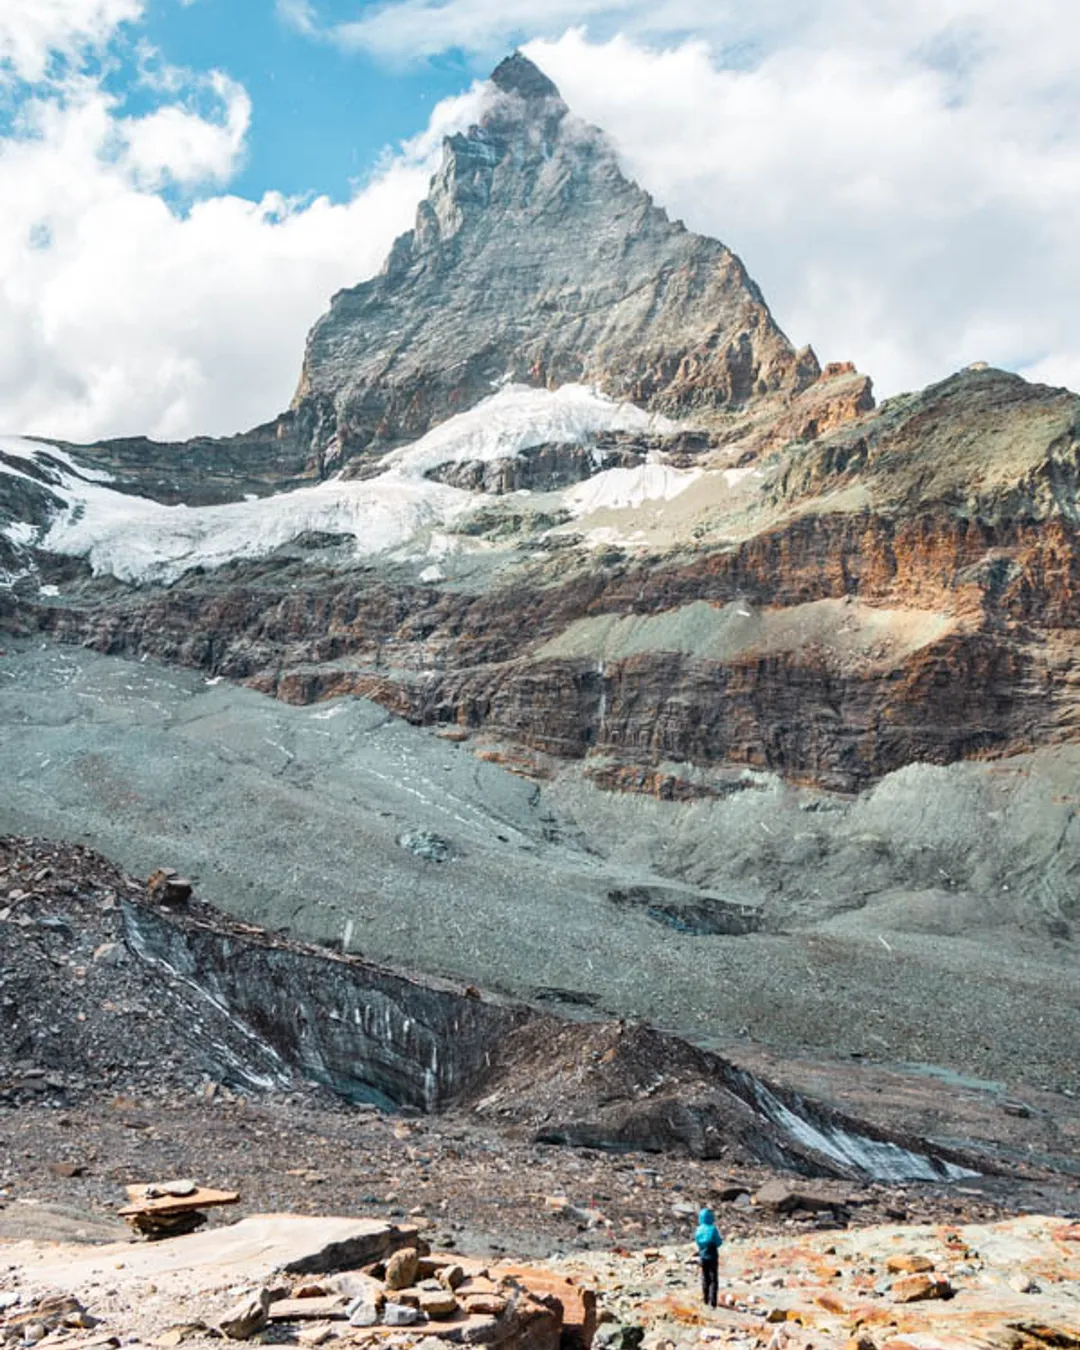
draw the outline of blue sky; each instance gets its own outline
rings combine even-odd
[[[164,438],[242,430],[281,411],[294,390],[306,333],[336,290],[371,276],[411,219],[439,158],[442,134],[468,126],[484,96],[476,82],[518,44],[555,80],[572,109],[609,133],[625,170],[689,227],[725,240],[743,259],[793,342],[813,344],[821,360],[853,359],[884,396],[927,383],[980,359],[1049,383],[1080,386],[1080,5],[1068,0],[704,0],[322,0],[1,0],[0,22],[0,431],[79,438],[146,433]]]
[[[230,185],[234,191],[253,198],[272,188],[290,194],[326,192],[336,200],[346,200],[358,182],[366,182],[383,151],[424,128],[437,102],[466,88],[477,74],[487,74],[478,57],[457,50],[426,57],[420,62],[388,62],[326,40],[308,40],[280,16],[272,0],[150,0],[143,22],[134,30],[154,45],[170,63],[196,70],[221,69],[245,87],[254,105],[246,153]],[[346,21],[368,8],[345,0],[324,0],[318,13],[329,25]],[[135,108],[148,97],[145,92],[131,91]]]

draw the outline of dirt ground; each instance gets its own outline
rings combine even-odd
[[[549,1256],[557,1252],[690,1240],[699,1204],[711,1202],[732,1183],[724,1165],[656,1154],[615,1154],[534,1144],[456,1116],[406,1119],[359,1109],[319,1107],[288,1099],[247,1100],[220,1088],[212,1095],[123,1098],[71,1108],[28,1105],[0,1112],[0,1236],[31,1236],[52,1207],[89,1225],[110,1222],[130,1183],[181,1176],[240,1192],[241,1204],[218,1222],[230,1221],[235,1214],[273,1211],[357,1213],[422,1221],[434,1245],[485,1255]],[[1080,1212],[1080,1189],[1074,1181],[1048,1178],[1017,1181],[986,1179],[960,1184],[895,1187],[831,1183],[853,1226],[904,1220],[921,1223],[992,1221],[1014,1211]],[[805,1213],[795,1219],[752,1204],[745,1198],[716,1205],[724,1231],[740,1236],[801,1231],[834,1221]],[[741,1169],[737,1180],[754,1191],[773,1175],[766,1168]]]

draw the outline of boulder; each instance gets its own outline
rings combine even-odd
[[[438,1270],[437,1275],[438,1280],[448,1289],[455,1290],[461,1285],[465,1278],[465,1273],[461,1265],[455,1263],[445,1266]]]
[[[953,1296],[954,1291],[947,1278],[929,1273],[915,1273],[899,1277],[891,1286],[890,1295],[893,1302],[904,1303],[934,1299],[947,1299]]]
[[[151,874],[147,882],[148,897],[154,902],[172,908],[182,908],[190,900],[193,890],[192,883],[185,878],[178,876],[174,869],[158,869]]]
[[[506,1297],[496,1293],[480,1292],[463,1295],[463,1304],[465,1311],[470,1315],[481,1315],[500,1316],[506,1311],[508,1304]]]
[[[222,1335],[228,1339],[243,1340],[250,1339],[267,1324],[269,1307],[271,1302],[269,1290],[261,1288],[238,1301],[225,1315],[218,1320],[217,1326]]]
[[[383,1323],[388,1326],[413,1326],[421,1320],[421,1314],[418,1309],[396,1302],[387,1302],[383,1310]]]
[[[842,1211],[845,1207],[839,1199],[823,1191],[789,1184],[778,1177],[765,1183],[754,1195],[754,1201],[758,1206],[786,1214],[800,1209],[813,1212],[822,1211]]]
[[[412,1285],[417,1275],[419,1260],[417,1249],[409,1247],[394,1252],[386,1262],[385,1285],[388,1290],[402,1290]]]
[[[593,1343],[597,1350],[639,1350],[645,1336],[645,1328],[639,1325],[614,1323],[606,1325],[597,1332]]]
[[[350,1326],[360,1328],[375,1326],[379,1321],[379,1309],[373,1301],[358,1300],[348,1306],[348,1320]]]
[[[597,1303],[595,1290],[578,1284],[572,1279],[549,1271],[509,1265],[495,1268],[491,1273],[497,1277],[511,1280],[525,1288],[535,1298],[556,1298],[562,1310],[562,1345],[569,1350],[589,1350],[597,1330]],[[632,1350],[632,1347],[616,1347],[616,1350]]]
[[[421,1292],[419,1300],[420,1311],[428,1318],[441,1319],[453,1316],[458,1310],[458,1303],[452,1292],[446,1289],[441,1288],[437,1291],[431,1290],[425,1290]]]

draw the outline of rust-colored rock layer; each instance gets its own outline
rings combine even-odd
[[[995,525],[938,511],[899,519],[868,513],[799,517],[730,549],[661,562],[651,559],[578,569],[559,583],[547,572],[477,593],[394,585],[375,574],[328,575],[298,590],[288,569],[251,569],[239,578],[193,577],[169,589],[92,593],[88,603],[24,609],[21,616],[57,636],[115,654],[144,654],[225,675],[297,704],[350,693],[369,697],[416,723],[456,726],[561,758],[600,753],[637,767],[666,761],[726,762],[772,769],[795,778],[849,789],[908,763],[995,754],[1074,735],[1078,679],[1072,653],[1080,612],[1080,557],[1075,526],[1061,519]],[[576,623],[597,617],[664,614],[701,601],[715,607],[738,603],[763,616],[834,600],[876,609],[934,611],[949,617],[941,635],[910,650],[846,653],[811,640],[779,650],[758,642],[726,656],[657,649],[614,658],[545,655],[543,648]]]

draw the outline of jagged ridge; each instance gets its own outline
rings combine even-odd
[[[716,412],[776,390],[796,392],[816,380],[820,370],[811,350],[794,351],[738,258],[720,242],[686,231],[623,174],[603,133],[573,116],[549,79],[518,53],[495,69],[487,109],[476,126],[445,141],[443,161],[411,231],[397,239],[380,276],[338,294],[309,337],[294,410],[299,437],[332,461],[376,445],[416,438],[451,413],[473,405],[505,378],[551,387],[578,380],[653,410],[676,414]]]

